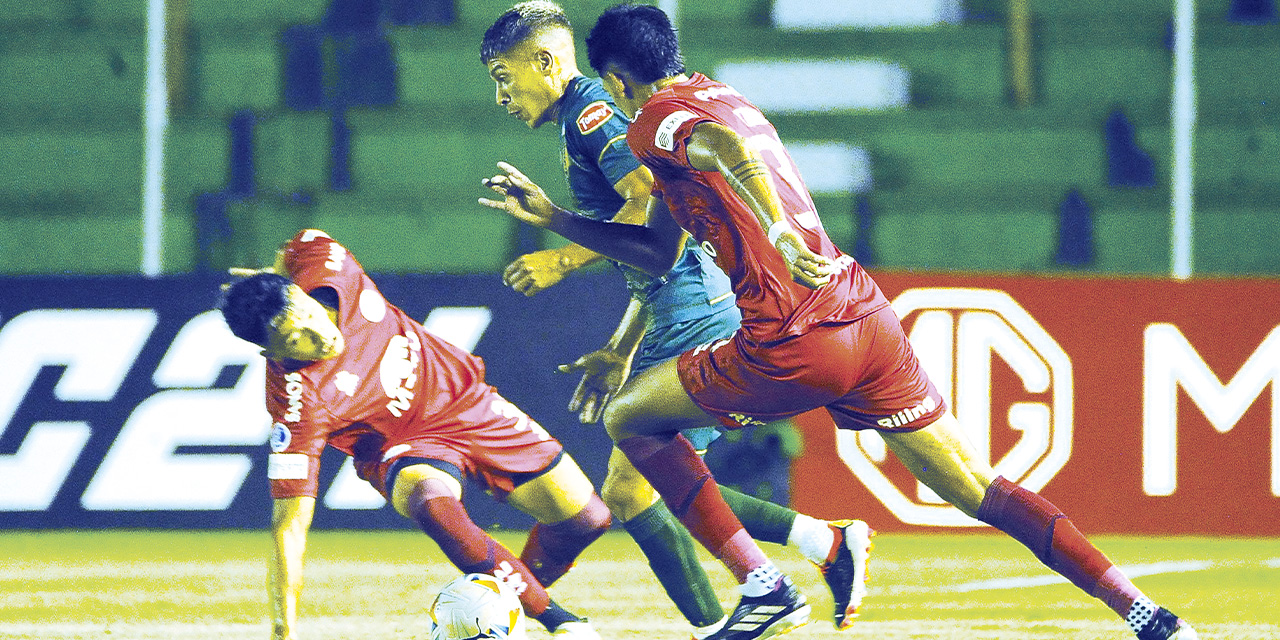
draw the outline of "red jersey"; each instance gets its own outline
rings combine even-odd
[[[852,258],[840,253],[824,231],[811,198],[793,162],[774,129],[760,111],[733,88],[695,73],[689,80],[669,86],[654,94],[637,114],[627,133],[628,143],[635,155],[655,176],[655,193],[666,201],[676,222],[688,232],[729,276],[742,314],[743,337],[757,343],[803,334],[814,326],[848,323],[889,304],[877,285]],[[815,290],[794,282],[780,253],[773,247],[750,208],[736,195],[719,173],[698,171],[689,164],[685,148],[695,124],[714,121],[738,133],[765,159],[787,218],[811,251],[826,256],[844,267],[828,284]]]
[[[350,455],[358,438],[372,435],[378,440],[405,440],[407,436],[432,430],[437,425],[452,424],[452,418],[479,401],[487,391],[482,360],[434,336],[397,307],[387,303],[353,255],[321,231],[304,230],[286,245],[285,262],[289,278],[307,293],[326,286],[338,294],[338,325],[346,344],[344,353],[294,370],[268,359],[266,379],[266,404],[274,422],[268,466],[272,497],[316,496],[320,455],[326,443]]]

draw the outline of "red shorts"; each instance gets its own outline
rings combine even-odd
[[[765,346],[749,344],[738,331],[729,339],[683,353],[677,362],[681,383],[695,403],[730,429],[788,418],[819,407],[827,408],[838,428],[854,430],[910,431],[925,427],[946,413],[946,404],[920,365],[892,308],[887,306],[850,324],[817,327],[804,334]]]
[[[365,440],[378,435],[365,434],[352,448],[357,473],[390,501],[391,495],[388,473],[409,464],[442,462],[457,468],[464,476],[480,482],[499,499],[504,499],[523,479],[547,469],[563,452],[562,445],[526,414],[489,387],[471,407],[447,419],[442,419],[419,433],[372,442]]]

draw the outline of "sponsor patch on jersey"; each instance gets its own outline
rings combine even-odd
[[[667,116],[657,127],[655,139],[655,145],[660,148],[667,151],[673,151],[675,144],[674,134],[680,125],[696,117],[694,114],[684,110],[678,110]]]
[[[309,459],[307,455],[302,453],[273,453],[268,456],[267,477],[271,480],[306,480],[309,472]]]
[[[291,431],[283,424],[279,422],[275,422],[271,432],[269,442],[270,450],[275,453],[283,452],[287,449],[291,441]]]
[[[603,101],[597,101],[590,104],[581,111],[576,121],[577,126],[581,134],[586,135],[594,131],[611,118],[614,114],[613,108],[607,103]]]

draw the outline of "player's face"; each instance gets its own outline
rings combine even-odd
[[[517,46],[509,54],[496,57],[488,62],[489,73],[496,86],[496,104],[505,108],[508,114],[526,123],[532,130],[555,118],[553,106],[562,96],[556,89],[544,59],[525,47]]]
[[[328,309],[295,285],[291,285],[288,290],[289,304],[276,319],[274,329],[264,354],[275,359],[289,359],[303,361],[312,361],[330,359],[342,353],[345,346],[344,340]]]

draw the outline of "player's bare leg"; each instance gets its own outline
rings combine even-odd
[[[565,453],[552,468],[515,488],[507,497],[508,502],[538,520],[528,536],[520,558],[544,587],[549,587],[571,569],[581,552],[607,530],[611,522],[611,515],[589,480],[570,456]],[[554,636],[582,640],[599,640],[599,636],[585,619],[560,621],[540,620],[550,629],[554,622]]]
[[[679,430],[707,424],[713,420],[694,404],[680,384],[675,358],[646,370],[628,381],[606,408],[603,422],[616,445],[657,491],[697,541],[724,563],[739,583],[743,598],[723,629],[709,637],[715,640],[768,637],[808,622],[809,607],[788,578],[782,575],[755,543],[726,504],[713,477],[700,456]]]
[[[607,530],[611,522],[610,512],[594,489],[590,481],[570,456],[564,455],[553,468],[516,488],[508,497],[508,502],[537,519],[538,523],[531,531],[521,556],[543,585],[549,587],[569,570],[581,552]]]
[[[428,464],[414,464],[402,468],[396,475],[392,491],[392,505],[398,512],[412,520],[439,545],[441,550],[455,566],[465,573],[475,572],[495,575],[503,579],[517,592],[527,615],[536,619],[550,630],[556,630],[568,623],[581,622],[580,618],[562,609],[551,600],[544,587],[525,563],[486,533],[473,522],[460,501],[462,491],[460,482],[450,473]],[[593,631],[586,638],[596,637]]]
[[[913,475],[945,500],[969,515],[1000,529],[1029,548],[1041,562],[1062,575],[1088,594],[1101,600],[1126,621],[1141,640],[1195,639],[1195,633],[1191,627],[1166,610],[1155,605],[1100,551],[1085,538],[1066,515],[1044,498],[999,476],[986,460],[981,457],[963,433],[955,417],[948,412],[931,425],[913,432],[881,433],[888,446]]]

